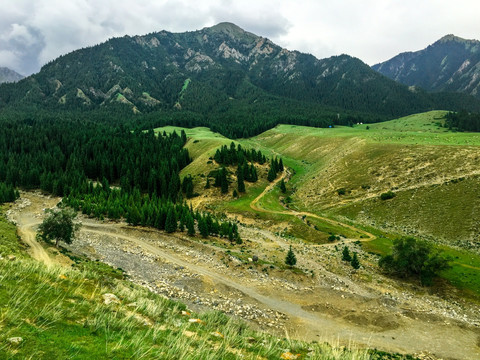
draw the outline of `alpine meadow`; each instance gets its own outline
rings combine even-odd
[[[143,35],[126,35],[68,53],[47,62],[40,71],[25,77],[3,66],[0,71],[0,359],[284,359],[393,360],[480,359],[480,57],[480,42],[447,35],[421,51],[404,53],[371,67],[357,58],[345,54],[322,59],[283,47],[227,21],[199,30],[184,32],[159,31]]]

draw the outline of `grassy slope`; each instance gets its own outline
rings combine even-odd
[[[293,207],[353,220],[377,232],[380,238],[367,245],[369,250],[384,254],[388,252],[394,237],[414,231],[415,236],[468,247],[468,243],[478,244],[477,235],[480,231],[476,218],[480,205],[480,201],[476,192],[480,184],[480,176],[474,174],[479,168],[480,133],[452,133],[438,126],[445,112],[432,111],[382,123],[330,129],[321,129],[290,125],[281,125],[254,138],[239,140],[242,146],[260,149],[268,156],[281,156],[287,166],[295,171],[295,175],[288,184],[289,189],[296,188]],[[480,256],[443,246],[457,262],[444,276],[461,289],[480,295],[480,278],[478,269],[462,266],[458,263],[479,268]],[[206,171],[206,160],[218,146],[230,143],[229,139],[224,138],[204,128],[194,129],[185,129],[192,138],[189,142],[195,160],[190,166],[189,171],[199,174]],[[310,228],[299,219],[295,219],[287,235],[298,237],[314,242],[325,242],[329,233],[351,236],[344,229],[332,228],[327,224],[310,220]],[[238,200],[233,200],[221,206],[220,210],[245,212],[250,211],[249,204],[262,190],[257,186]],[[264,197],[259,205],[272,210],[279,210],[283,207],[278,200],[279,190],[274,190]],[[292,220],[292,217],[259,213],[256,217],[279,221]],[[398,194],[393,200],[380,201],[377,195],[392,189]],[[347,195],[339,196],[335,190],[343,187],[347,189]],[[312,231],[315,225],[319,231]]]
[[[301,207],[348,217],[366,224],[385,224],[392,230],[406,233],[413,227],[423,235],[439,238],[449,243],[459,239],[474,240],[479,229],[473,215],[480,205],[480,200],[471,192],[480,184],[479,155],[480,134],[447,132],[435,125],[442,112],[431,112],[392,121],[370,125],[369,131],[364,124],[353,128],[317,129],[283,125],[259,135],[254,141],[294,160],[304,167],[302,175],[296,177],[295,184],[299,190],[296,195],[297,204]],[[399,194],[392,202],[394,206],[377,199],[380,194],[393,189]],[[337,190],[344,187],[348,193],[338,197]]]
[[[0,358],[19,359],[29,358],[42,359],[58,358],[95,359],[279,359],[286,349],[304,356],[308,353],[315,359],[377,359],[381,357],[381,353],[331,347],[326,344],[306,343],[277,338],[251,330],[246,325],[217,312],[182,315],[185,306],[154,294],[123,279],[121,272],[100,263],[78,259],[72,268],[46,266],[26,257],[19,243],[13,226],[0,215],[0,251],[3,256],[15,254],[18,258],[14,261],[0,260],[0,305]],[[116,294],[121,302],[117,304],[104,305],[102,295],[106,293]],[[17,346],[7,340],[12,337],[22,337],[23,341]],[[202,322],[190,323],[190,318],[199,318]],[[392,359],[404,357],[392,355]]]

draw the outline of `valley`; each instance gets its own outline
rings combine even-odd
[[[171,235],[151,228],[130,226],[123,222],[101,221],[81,216],[82,228],[77,238],[67,249],[75,256],[82,255],[122,269],[132,281],[168,298],[182,301],[195,311],[217,310],[244,320],[258,329],[289,338],[371,348],[443,359],[476,359],[479,353],[480,325],[478,276],[480,269],[477,238],[472,237],[459,241],[447,231],[448,222],[445,217],[431,227],[431,217],[419,214],[413,233],[402,227],[392,227],[386,220],[399,208],[420,205],[425,201],[424,193],[445,186],[444,198],[429,201],[430,209],[436,210],[436,201],[464,202],[467,197],[474,207],[477,200],[466,191],[478,179],[476,150],[480,140],[475,134],[452,134],[437,126],[442,113],[429,113],[388,123],[357,125],[352,128],[314,129],[282,125],[254,138],[237,140],[244,148],[253,147],[271,156],[280,156],[288,168],[271,183],[266,182],[266,167],[258,166],[260,181],[247,184],[247,192],[236,199],[229,193],[221,196],[219,188],[204,189],[206,175],[217,166],[209,159],[220,145],[230,145],[231,140],[203,128],[185,129],[188,139],[186,146],[194,160],[182,170],[181,176],[193,175],[197,196],[187,202],[196,209],[207,209],[237,222],[243,243],[239,245],[217,237],[191,237],[178,232]],[[395,237],[412,234],[434,242],[455,258],[453,265],[432,288],[420,286],[419,282],[400,280],[383,275],[377,264],[379,254],[387,254]],[[54,206],[60,198],[48,198],[38,193],[24,192],[8,214],[28,236],[40,221],[43,208]],[[431,164],[409,168],[411,181],[404,177],[405,152],[392,153],[397,142],[415,146],[416,153],[431,157]],[[341,259],[344,245],[358,254],[362,268],[356,270]],[[377,167],[382,169],[380,177],[366,170],[362,156],[378,160]],[[285,254],[291,244],[299,262],[292,269],[284,264]],[[384,207],[380,194],[392,188],[395,192],[395,206]],[[461,215],[455,222],[458,234],[476,217]],[[431,229],[443,222],[445,238],[437,239]],[[66,264],[65,256],[49,252],[54,262]],[[353,165],[359,168],[358,172],[342,173],[342,166]],[[180,127],[157,128],[158,133],[180,131]],[[282,194],[278,187],[280,180],[286,180],[287,194]],[[404,200],[403,195],[413,191],[418,195]],[[338,236],[334,242],[327,240],[332,233]],[[438,162],[445,166],[445,173],[440,173]],[[359,205],[362,213],[349,210]],[[449,196],[450,186],[459,188]],[[342,187],[347,190],[340,196],[337,190]],[[285,203],[285,196],[291,197],[293,202]],[[371,184],[365,190],[358,184]]]

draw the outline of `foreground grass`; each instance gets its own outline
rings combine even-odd
[[[168,300],[124,279],[122,272],[103,264],[78,258],[72,267],[48,267],[25,256],[16,236],[15,227],[0,216],[0,250],[3,258],[0,262],[0,359],[238,359],[280,359],[288,352],[302,355],[298,358],[361,360],[386,358],[401,359],[405,357],[366,350],[347,349],[343,347],[333,347],[327,344],[309,343],[277,338],[264,333],[254,332],[243,323],[216,312],[191,315],[183,304]],[[104,303],[103,294],[115,294],[119,300],[108,305]],[[9,339],[20,336],[23,340],[18,344],[13,344]],[[7,255],[16,255],[16,260],[7,260]]]

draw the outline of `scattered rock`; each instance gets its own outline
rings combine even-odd
[[[191,323],[200,323],[200,324],[204,322],[200,319],[194,318],[190,318],[189,321]]]
[[[13,261],[16,260],[16,256],[14,255],[8,255],[8,259],[9,261]]]
[[[210,334],[216,337],[223,338],[224,338],[224,335],[217,331],[213,332]]]
[[[102,296],[104,300],[104,304],[108,305],[112,303],[119,304],[121,303],[117,296],[113,294],[109,293],[105,293],[107,294],[103,294]]]
[[[280,358],[286,360],[293,360],[297,359],[302,355],[300,354],[294,354],[290,352],[286,352],[282,354]]]
[[[196,333],[191,331],[185,330],[184,329],[183,333],[185,336],[190,337],[194,337],[198,334]]]
[[[12,345],[18,345],[23,342],[23,338],[21,337],[10,337],[12,338],[8,338],[7,341],[9,343]]]

